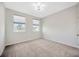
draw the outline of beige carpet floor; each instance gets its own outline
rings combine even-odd
[[[61,44],[55,42],[42,39],[37,39],[37,40],[26,42],[20,43],[6,47],[4,51],[2,56],[9,57],[78,57],[79,55],[79,49],[71,47]]]

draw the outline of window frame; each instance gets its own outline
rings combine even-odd
[[[25,32],[26,30],[26,18],[22,16],[16,15],[12,15],[13,25],[13,32]],[[14,21],[18,19],[14,18],[16,16],[25,18],[24,19],[23,18],[24,22],[18,21]],[[18,29],[17,27],[20,25],[25,27],[23,28],[24,27],[20,27],[23,29]],[[17,25],[17,26],[14,25],[18,24]],[[21,18],[21,20],[22,20],[22,19]],[[15,27],[16,27],[16,28],[15,28]]]
[[[32,24],[32,29],[33,27],[32,31],[35,32],[39,32],[40,30],[40,20],[38,19],[33,19]],[[38,24],[34,24],[34,20],[37,20],[38,22]],[[37,29],[39,30],[34,29],[34,26],[39,28]]]

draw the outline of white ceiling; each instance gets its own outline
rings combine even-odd
[[[24,13],[38,17],[42,18],[47,16],[58,12],[62,10],[70,7],[77,4],[77,2],[40,2],[46,6],[42,9],[44,10],[38,11],[37,12],[34,8],[33,3],[35,2],[6,2],[4,3],[7,8],[11,9]]]

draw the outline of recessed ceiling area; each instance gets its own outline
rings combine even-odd
[[[33,4],[36,2],[4,2],[4,3],[6,7],[7,8],[11,9],[24,13],[38,17],[42,18],[47,16],[58,12],[62,10],[73,6],[77,4],[77,2],[41,2],[41,4],[45,5],[43,8],[43,10],[38,11],[40,10],[36,10],[35,11],[34,6]]]

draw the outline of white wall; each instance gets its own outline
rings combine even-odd
[[[76,12],[77,7],[75,6],[72,7],[67,9],[59,12],[55,14],[49,16],[45,18],[43,18],[43,34],[44,38],[50,40],[54,41],[68,45],[75,47],[78,47],[77,42],[76,33],[77,35],[76,30],[76,26],[77,14],[77,10]]]
[[[5,34],[5,9],[3,3],[0,3],[0,56],[2,54],[5,44],[5,36],[4,38]]]
[[[9,45],[18,43],[31,40],[40,38],[41,34],[40,32],[33,32],[32,29],[32,21],[34,18],[37,19],[39,19],[33,16],[21,13],[13,10],[7,9],[6,10],[6,45]],[[14,15],[18,15],[22,16],[26,18],[26,32],[22,32],[21,34],[21,32],[17,33],[18,32],[13,32],[13,21],[12,16]]]

